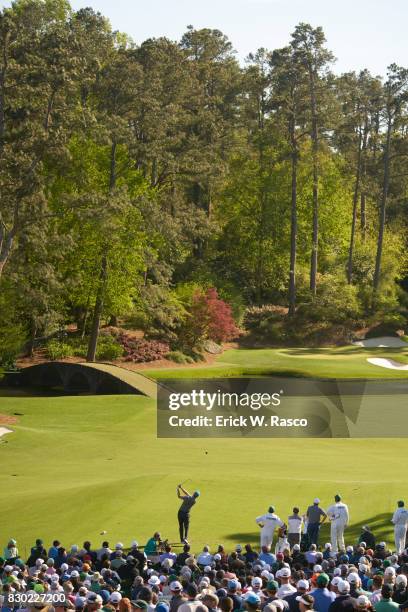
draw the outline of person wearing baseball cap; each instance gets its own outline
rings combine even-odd
[[[300,612],[304,612],[314,610],[314,600],[312,595],[307,593],[306,594],[298,596],[297,599],[299,606],[299,608]]]
[[[297,599],[300,596],[302,596],[308,592],[310,588],[308,580],[304,579],[299,579],[296,584],[296,588],[295,592],[285,597],[284,600],[289,606],[289,612],[299,612],[299,603]]]
[[[251,591],[250,590],[244,600],[244,609],[248,610],[250,612],[255,612],[259,610],[260,610],[261,603],[261,599],[259,595]]]
[[[233,578],[228,581],[227,586],[227,595],[232,599],[233,603],[233,610],[240,610],[242,606],[243,601],[241,595],[238,593],[241,589],[241,585],[238,580]]]
[[[267,513],[257,517],[255,520],[258,525],[261,529],[260,540],[260,544],[261,548],[264,546],[271,548],[273,540],[275,529],[278,527],[284,527],[284,522],[275,514],[275,510],[273,506],[270,506]]]
[[[196,503],[200,495],[200,491],[196,490],[191,496],[180,484],[177,487],[177,497],[183,501],[179,509],[178,514],[179,531],[180,539],[180,543],[188,543],[187,540],[190,522],[190,512],[192,508]]]
[[[328,612],[329,607],[336,597],[334,592],[329,590],[328,588],[330,581],[330,579],[328,575],[324,573],[320,573],[316,579],[316,588],[310,592],[314,599],[315,605],[315,609],[319,612]]]
[[[327,612],[354,612],[357,606],[357,601],[350,596],[350,584],[345,580],[339,578],[337,585],[338,596],[336,598],[330,605]]]
[[[185,587],[184,591],[187,597],[187,601],[180,605],[177,612],[208,612],[207,608],[198,598],[198,588],[194,583],[190,583]]]
[[[309,543],[318,545],[319,535],[321,524],[326,520],[327,516],[326,512],[319,506],[320,502],[320,498],[315,498],[312,505],[308,507],[306,512],[307,526],[307,534],[309,541]]]
[[[332,549],[334,553],[345,550],[344,536],[344,532],[349,522],[349,514],[348,507],[345,503],[341,501],[341,496],[337,493],[334,498],[336,502],[330,506],[327,511],[327,514],[331,523],[331,539]]]
[[[403,500],[397,501],[397,508],[394,513],[391,521],[394,525],[395,547],[397,554],[401,555],[405,548],[405,544],[408,525],[408,511],[405,507],[405,504]]]
[[[181,605],[187,601],[187,598],[184,596],[182,584],[177,580],[170,581],[170,590],[171,594],[170,605],[170,612],[176,612]]]
[[[283,567],[276,573],[276,577],[280,580],[280,586],[277,593],[278,598],[282,599],[296,592],[296,588],[291,584],[291,571],[289,567]]]

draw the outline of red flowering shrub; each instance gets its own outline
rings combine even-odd
[[[169,344],[155,340],[137,339],[122,334],[119,338],[119,342],[123,347],[125,355],[125,361],[138,363],[159,360],[164,358],[170,350]]]
[[[180,328],[179,337],[181,345],[187,347],[194,347],[202,340],[209,339],[219,343],[231,340],[239,334],[239,330],[234,321],[231,308],[225,301],[219,298],[216,288],[209,288],[204,292],[198,289],[192,294],[191,304],[186,307],[188,314]]]

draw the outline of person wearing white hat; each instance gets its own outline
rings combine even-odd
[[[322,523],[326,520],[327,516],[326,512],[319,506],[320,502],[320,498],[315,498],[312,505],[308,506],[306,513],[307,529],[307,533],[310,543],[318,545],[319,534],[320,528]]]
[[[336,494],[335,497],[335,503],[328,508],[327,514],[331,523],[331,538],[332,550],[335,554],[340,550],[345,550],[344,533],[346,527],[349,521],[349,513],[347,505],[341,501],[340,495]]]
[[[284,598],[292,593],[296,592],[296,588],[290,583],[291,579],[291,571],[289,567],[284,567],[277,571],[276,575],[280,582],[280,586],[277,592],[277,598]]]
[[[395,546],[397,554],[400,555],[404,551],[408,524],[408,511],[405,507],[404,501],[400,500],[397,505],[397,508],[394,513],[391,521],[394,525]]]
[[[273,506],[270,506],[267,513],[256,518],[256,523],[260,526],[261,530],[260,541],[261,548],[265,546],[270,548],[272,544],[275,530],[278,527],[284,527],[284,522],[275,514],[275,510]]]

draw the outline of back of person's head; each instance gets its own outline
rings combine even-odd
[[[167,544],[165,547],[165,551],[168,553],[169,551],[170,553],[172,549],[171,545]]]
[[[149,587],[145,586],[140,589],[140,590],[138,594],[138,599],[140,599],[144,601],[149,604],[152,600],[152,591]]]
[[[109,548],[109,543],[108,541],[104,541],[102,544],[102,548]]]
[[[190,546],[189,544],[185,544],[183,548],[183,551],[187,553],[188,552],[190,551]]]
[[[197,597],[198,591],[197,587],[194,583],[190,583],[184,588],[185,592],[189,598],[190,599],[194,599]]]
[[[403,500],[399,500],[398,503],[398,507],[404,507],[404,505],[405,505]]]
[[[383,584],[383,576],[378,574],[376,574],[375,576],[374,574],[372,581],[372,585],[374,590],[377,590],[381,588]]]
[[[338,494],[336,494],[334,498],[336,503],[340,502],[341,500],[341,496]]]
[[[56,540],[53,541],[53,546],[55,547],[59,547],[60,545],[60,541]]]
[[[227,597],[222,597],[219,601],[219,609],[223,612],[232,612],[234,603],[231,597],[225,596]]]
[[[270,506],[268,510],[269,513],[274,513],[275,509],[273,506]]]
[[[393,588],[391,584],[383,584],[381,591],[381,594],[384,599],[390,599],[392,596],[393,592]]]
[[[293,509],[293,513],[296,514],[300,513],[299,512],[299,508],[298,507],[294,507]]]

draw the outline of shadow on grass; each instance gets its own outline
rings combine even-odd
[[[391,523],[391,513],[381,513],[352,524],[346,528],[345,535],[346,544],[352,545],[357,543],[358,539],[362,532],[362,527],[367,524],[373,533],[377,542],[384,541],[390,544],[393,540],[393,527]],[[254,544],[258,544],[260,537],[260,528],[258,531],[248,532],[237,532],[224,535],[224,540],[238,544]],[[330,541],[330,524],[324,523],[320,531],[320,544]],[[276,532],[274,542],[276,542]]]

